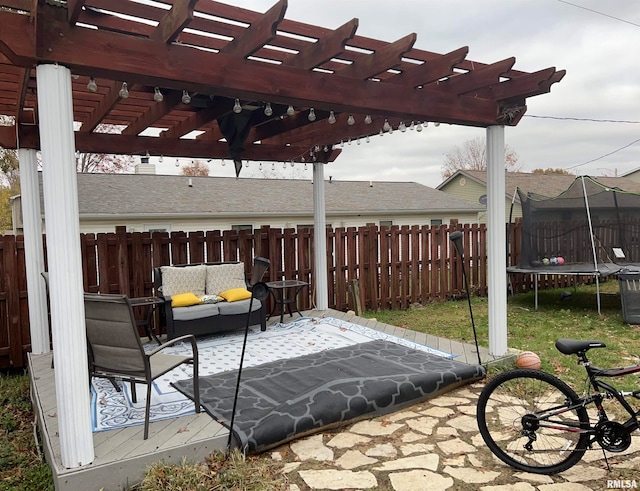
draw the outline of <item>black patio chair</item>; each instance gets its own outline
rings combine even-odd
[[[163,344],[148,353],[144,350],[138,331],[130,300],[127,296],[116,294],[92,294],[86,293],[84,297],[87,338],[89,353],[90,376],[111,379],[118,376],[125,382],[130,381],[133,403],[137,402],[135,384],[142,383],[147,385],[144,431],[144,439],[148,438],[152,381],[183,363],[193,363],[193,381],[195,410],[199,414],[200,406],[198,368],[198,352],[194,335],[181,336]],[[192,355],[187,356],[160,353],[164,348],[185,341],[191,342]]]

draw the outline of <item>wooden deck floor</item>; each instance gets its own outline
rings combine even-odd
[[[56,490],[60,491],[93,490],[121,490],[140,481],[144,475],[146,468],[154,462],[162,460],[168,463],[178,463],[184,458],[191,461],[202,461],[212,452],[225,450],[229,431],[204,412],[188,416],[151,423],[149,437],[144,441],[142,435],[143,429],[142,425],[100,432],[93,434],[95,459],[91,464],[74,469],[62,468],[58,432],[54,374],[51,364],[51,354],[29,356],[29,368],[31,383],[31,394],[43,450],[47,461],[52,468]],[[456,360],[472,364],[478,363],[474,346],[432,336],[385,324],[372,320],[333,310],[325,311],[304,311],[305,316],[314,317],[329,316],[355,323],[458,355]],[[484,365],[501,361],[490,355],[487,349],[480,347],[480,354]],[[285,316],[284,322],[299,318],[295,313],[293,317]],[[274,317],[267,322],[272,325],[280,319]]]

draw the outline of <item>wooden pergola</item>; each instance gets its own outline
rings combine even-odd
[[[79,264],[77,193],[75,181],[75,152],[170,156],[200,159],[231,158],[239,164],[244,160],[314,163],[315,229],[324,230],[323,164],[339,156],[338,142],[377,135],[407,125],[434,122],[487,128],[490,291],[489,296],[490,348],[497,354],[506,349],[506,295],[504,207],[504,126],[516,126],[526,111],[527,98],[547,93],[566,73],[553,67],[530,73],[514,69],[515,57],[488,64],[467,59],[468,46],[442,54],[415,48],[416,33],[388,42],[357,35],[358,19],[352,19],[334,30],[285,19],[287,0],[280,0],[264,14],[209,0],[66,0],[0,0],[0,114],[13,123],[0,128],[0,146],[19,150],[31,323],[46,323],[44,286],[39,276],[43,266],[36,151],[41,149],[51,292],[51,312],[63,462],[69,469],[91,462],[94,457],[85,401],[72,396],[77,387],[87,384],[81,268]],[[32,351],[49,350],[48,334],[43,326],[32,327]],[[319,278],[316,305],[326,308],[326,278]],[[317,253],[316,271],[326,270],[326,258]],[[325,250],[322,234],[316,234],[316,250]]]
[[[148,5],[126,0],[77,0],[61,1],[3,0],[0,5],[12,8],[0,12],[0,114],[15,117],[17,128],[2,127],[0,145],[11,148],[39,148],[36,65],[54,63],[68,67],[72,74],[73,120],[81,125],[75,134],[76,151],[85,152],[170,156],[207,159],[232,157],[228,144],[220,140],[242,139],[241,159],[271,161],[332,161],[338,154],[331,146],[339,142],[378,134],[386,121],[394,128],[414,122],[438,122],[469,126],[516,125],[526,110],[526,98],[548,92],[566,73],[550,67],[531,74],[513,69],[515,57],[489,64],[467,60],[468,46],[441,55],[414,47],[417,36],[413,33],[391,43],[356,35],[359,19],[353,19],[334,30],[284,19],[288,1],[281,0],[264,14],[213,1],[161,0]],[[115,125],[123,130],[118,134],[106,134],[102,125]],[[151,127],[159,137],[145,136]],[[122,85],[126,84],[129,97],[123,97]],[[197,131],[195,140],[182,138]]]

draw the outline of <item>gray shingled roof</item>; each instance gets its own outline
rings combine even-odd
[[[529,192],[533,192],[550,197],[554,197],[562,193],[573,183],[577,176],[572,175],[552,174],[541,174],[514,172],[506,172],[506,184],[505,191],[508,197],[512,197],[516,188]],[[626,191],[636,192],[640,192],[640,183],[633,180],[620,177],[594,177],[597,181],[606,186],[616,187]],[[486,185],[487,176],[485,171],[479,171],[463,170],[456,173],[452,178],[460,173],[468,177]],[[439,185],[439,190],[451,178]]]
[[[194,215],[214,213],[219,214],[313,214],[313,184],[308,180],[263,179],[212,177],[195,177],[141,174],[78,174],[79,211],[81,216],[116,215],[148,215],[169,214]],[[482,211],[482,207],[426,186],[412,182],[380,182],[342,181],[325,181],[326,214],[336,214],[360,212],[377,213],[413,213],[429,211],[468,212]]]

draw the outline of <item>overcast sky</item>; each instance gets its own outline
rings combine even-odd
[[[469,45],[468,60],[491,63],[513,56],[517,59],[513,69],[531,72],[550,67],[567,70],[567,74],[561,82],[553,85],[550,93],[528,98],[528,111],[517,127],[505,129],[505,141],[517,154],[525,172],[538,168],[562,168],[578,174],[597,175],[620,175],[640,167],[640,73],[638,49],[640,45],[640,3],[635,0],[489,0],[290,0],[286,18],[334,29],[356,16],[359,20],[358,34],[392,42],[412,32],[417,34],[416,48],[442,53]],[[325,176],[343,180],[415,181],[434,188],[442,181],[441,170],[445,154],[475,137],[485,137],[485,129],[443,125],[430,127],[421,132],[410,131],[372,138],[370,143],[345,145],[339,158],[325,167]],[[235,5],[265,13],[276,0],[233,0]],[[277,166],[279,177],[311,177],[311,166],[296,165],[295,170]],[[233,164],[211,161],[210,175],[233,176]],[[265,164],[261,174],[257,162],[242,171],[241,177],[256,177],[271,169],[271,164]],[[164,163],[157,166],[157,173],[176,173],[175,159],[165,159]],[[618,122],[583,121],[574,119],[609,120]]]

